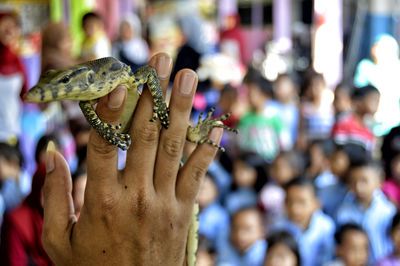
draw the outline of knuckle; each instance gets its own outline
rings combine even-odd
[[[176,158],[180,158],[181,157],[181,153],[184,142],[184,139],[180,137],[176,136],[169,136],[163,141],[162,145],[163,149],[166,153],[166,154],[174,159]]]
[[[100,200],[100,217],[106,227],[107,228],[111,228],[112,223],[115,217],[116,210],[118,205],[117,203],[117,199],[114,195],[110,194],[103,194],[103,195]]]
[[[205,175],[206,174],[207,166],[207,165],[203,163],[199,163],[199,164],[193,166],[191,171],[192,179],[198,183],[200,182]]]
[[[96,156],[100,156],[105,159],[109,159],[115,156],[114,152],[116,149],[116,147],[102,138],[98,135],[97,136],[97,132],[92,132],[90,135],[88,145],[88,153],[92,151]]]
[[[149,145],[153,145],[158,142],[159,128],[156,123],[146,123],[145,125],[141,126],[135,130],[134,134],[136,142],[141,142],[142,144]]]
[[[54,250],[56,247],[58,243],[59,239],[55,233],[50,230],[45,226],[43,227],[42,236],[42,241],[43,247],[47,250]]]
[[[148,193],[143,189],[138,189],[134,196],[133,196],[131,204],[131,210],[134,216],[140,223],[140,221],[144,221],[147,216],[148,216],[150,209],[150,201]]]

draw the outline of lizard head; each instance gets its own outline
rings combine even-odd
[[[91,100],[99,98],[105,95],[114,89],[117,85],[121,83],[122,77],[116,72],[123,70],[124,64],[113,58],[102,58],[77,65],[56,70],[51,70],[44,73],[40,78],[37,84],[33,87],[24,95],[24,99],[29,102],[43,102],[66,99],[71,100]]]

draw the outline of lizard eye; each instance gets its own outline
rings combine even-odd
[[[68,76],[66,76],[60,80],[62,81],[60,82],[64,83],[68,83],[70,81],[70,77]]]
[[[88,82],[90,83],[94,83],[94,74],[93,73],[89,73],[87,77],[88,78]]]

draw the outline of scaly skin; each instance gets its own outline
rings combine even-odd
[[[42,75],[38,83],[23,96],[26,101],[36,103],[61,100],[78,100],[81,109],[86,119],[99,135],[114,145],[124,150],[128,150],[131,142],[129,131],[134,111],[140,95],[138,90],[139,86],[146,84],[153,98],[153,113],[152,122],[160,119],[162,126],[167,129],[169,125],[168,108],[163,98],[163,91],[155,69],[149,66],[142,67],[133,73],[129,67],[111,56],[87,62],[77,65],[57,70],[51,70]],[[102,122],[97,115],[93,106],[100,98],[108,94],[119,85],[124,85],[128,88],[126,101],[121,119],[121,124],[117,126]],[[197,144],[208,143],[222,150],[220,146],[208,139],[208,134],[213,127],[221,127],[234,132],[238,132],[217,122],[227,119],[230,114],[226,114],[218,118],[211,119],[213,108],[204,120],[200,114],[198,125],[194,127],[188,126],[186,139]],[[194,266],[196,257],[198,221],[197,220],[198,206],[196,205],[194,211],[188,235],[187,252],[187,262],[188,266]]]

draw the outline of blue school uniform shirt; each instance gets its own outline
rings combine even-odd
[[[214,202],[206,207],[200,211],[199,216],[199,232],[205,236],[211,241],[215,249],[219,250],[221,246],[225,245],[228,241],[230,226],[230,220],[228,212],[218,203]]]
[[[352,192],[349,192],[346,196],[343,202],[339,208],[336,216],[337,224],[342,225],[348,223],[355,223],[359,225],[367,232],[370,242],[370,254],[371,262],[375,262],[389,254],[393,249],[393,245],[389,233],[392,219],[396,211],[395,207],[386,197],[380,189],[374,191],[372,203],[368,208],[364,210]]]
[[[257,198],[257,193],[251,188],[238,188],[238,189],[228,194],[225,199],[225,204],[224,204],[228,212],[232,215],[241,209],[246,208],[253,207],[257,206],[258,199]]]
[[[286,218],[272,225],[270,232],[284,230],[290,232],[296,240],[298,244],[301,257],[301,265],[306,266],[318,266],[323,264],[332,260],[334,253],[334,240],[335,226],[334,221],[320,210],[316,210],[312,215],[308,229],[304,231],[298,225]]]
[[[223,247],[223,249],[218,253],[217,262],[217,266],[262,266],[263,264],[265,254],[266,254],[267,245],[266,240],[262,239],[257,241],[246,250],[244,254],[240,254],[231,243],[229,243]]]

